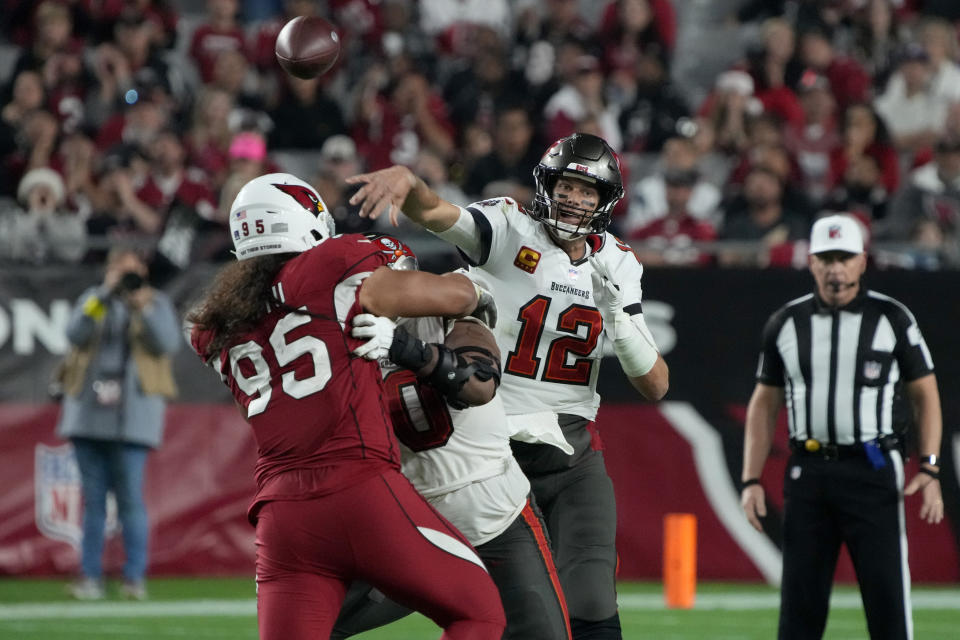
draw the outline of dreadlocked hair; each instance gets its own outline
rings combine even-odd
[[[271,288],[277,274],[287,261],[300,254],[294,253],[282,253],[262,256],[229,264],[219,272],[205,298],[188,316],[187,320],[195,324],[199,329],[212,331],[214,336],[205,354],[201,354],[205,359],[217,354],[237,336],[254,329],[269,311],[271,302]]]

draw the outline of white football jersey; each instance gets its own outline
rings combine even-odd
[[[394,430],[401,444],[402,471],[418,491],[445,517],[461,531],[474,546],[483,544],[503,532],[525,507],[530,485],[512,454],[509,442],[510,435],[502,402],[497,394],[490,403],[461,410],[452,408],[440,393],[428,385],[419,383],[411,371],[398,368],[388,361],[380,361]],[[426,342],[442,343],[445,336],[444,323],[439,317],[400,319],[399,325]]]
[[[596,387],[605,339],[602,317],[593,302],[592,267],[586,257],[594,253],[604,263],[623,291],[624,310],[631,315],[641,314],[643,267],[630,247],[608,232],[587,236],[587,255],[575,262],[552,240],[544,226],[530,217],[509,197],[473,203],[460,213],[473,216],[480,245],[479,255],[467,257],[477,275],[477,280],[492,292],[498,308],[498,321],[494,331],[502,354],[503,378],[498,392],[509,415],[527,414],[545,411],[575,414],[591,420],[595,418],[600,400]]]

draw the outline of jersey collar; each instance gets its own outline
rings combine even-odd
[[[817,313],[830,313],[835,310],[837,311],[858,312],[862,311],[865,302],[867,298],[867,291],[861,280],[858,292],[854,298],[850,302],[843,306],[835,307],[828,305],[820,296],[816,286],[814,289],[814,302]]]

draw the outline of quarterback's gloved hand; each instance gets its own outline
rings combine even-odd
[[[622,293],[620,289],[611,279],[606,267],[595,255],[591,255],[588,260],[592,268],[591,278],[593,287],[594,302],[600,312],[604,322],[605,329],[611,339],[615,338],[614,330],[616,315],[623,312]]]
[[[605,333],[613,340],[614,350],[625,373],[631,377],[641,377],[652,369],[659,355],[655,342],[644,322],[642,314],[636,315],[636,320],[623,310],[623,294],[621,288],[614,284],[606,265],[593,254],[588,259],[592,269],[591,276],[595,303],[603,319]]]
[[[477,283],[474,283],[475,289],[477,293],[478,301],[476,307],[469,315],[482,321],[491,329],[495,328],[498,317],[497,306],[491,293]]]
[[[370,360],[377,360],[388,357],[390,348],[393,341],[396,324],[391,319],[366,313],[356,315],[352,322],[351,337],[369,340],[352,351],[354,355]]]

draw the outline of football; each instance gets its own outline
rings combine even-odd
[[[326,20],[317,16],[299,16],[289,21],[282,29],[278,35],[275,46],[275,55],[282,68],[291,75],[303,79],[314,78],[328,71],[337,60],[340,50],[340,39],[335,27]]]

